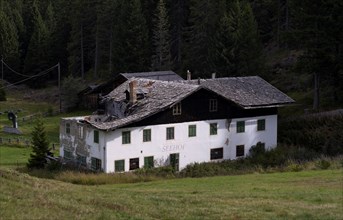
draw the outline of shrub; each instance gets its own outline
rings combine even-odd
[[[331,165],[332,164],[328,161],[323,159],[320,160],[315,163],[315,164],[317,168],[322,169],[328,169]]]
[[[291,119],[283,120],[279,122],[279,142],[284,144],[291,145],[300,146],[307,149],[311,150],[317,153],[326,155],[330,156],[334,156],[339,154],[343,154],[343,136],[341,133],[343,129],[343,115],[338,113],[337,114],[331,115],[304,116]]]

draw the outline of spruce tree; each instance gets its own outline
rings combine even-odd
[[[146,26],[146,22],[142,12],[141,4],[140,0],[136,0],[124,1],[122,0],[118,8],[119,12],[119,21],[115,28],[115,36],[114,47],[115,49],[113,53],[115,55],[114,60],[114,66],[115,72],[124,72],[147,71],[149,66],[150,61],[148,38],[148,34]]]
[[[239,29],[240,33],[239,45],[239,50],[237,56],[238,65],[237,70],[238,75],[252,75],[256,74],[259,75],[263,73],[264,67],[264,57],[262,51],[262,46],[258,31],[257,24],[254,17],[250,3],[246,2],[242,2],[240,8],[241,6],[241,20]]]
[[[27,165],[29,169],[30,168],[44,168],[45,162],[46,164],[46,160],[45,158],[49,151],[49,143],[46,136],[45,128],[43,123],[39,118],[31,134],[32,138],[32,142],[31,140],[33,151],[30,155],[30,157]]]
[[[159,0],[157,7],[154,21],[153,34],[153,39],[154,53],[152,57],[152,70],[170,70],[172,65],[171,61],[170,44],[170,39],[169,26],[168,17],[165,6],[164,0]]]

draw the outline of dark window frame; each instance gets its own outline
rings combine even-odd
[[[91,157],[91,168],[92,170],[101,171],[101,167],[102,163],[101,159],[95,158],[96,157]]]
[[[148,156],[144,157],[144,168],[149,169],[149,168],[153,168],[154,166],[154,156]]]
[[[181,102],[178,103],[174,105],[172,111],[173,111],[173,115],[181,115],[182,113],[182,109]]]
[[[236,132],[239,133],[244,133],[245,131],[245,121],[237,121],[236,126]]]
[[[129,170],[132,170],[139,169],[139,157],[135,158],[130,158],[129,161]]]
[[[175,138],[175,128],[173,127],[167,127],[166,130],[166,140],[174,140]]]
[[[245,156],[245,146],[243,145],[236,145],[236,157],[241,157]]]
[[[218,103],[217,99],[209,99],[209,111],[212,112],[217,112],[218,110]]]
[[[210,135],[217,135],[218,133],[218,123],[210,123]]]
[[[266,120],[264,119],[258,119],[257,122],[257,131],[265,131],[266,129]]]
[[[65,133],[69,135],[71,130],[70,127],[71,129],[71,124],[70,123],[66,123],[65,129]]]
[[[115,160],[114,162],[115,170],[113,171],[118,172],[125,172],[125,160],[123,159],[119,160]],[[122,163],[122,165],[119,165],[119,163]],[[121,168],[123,169],[118,169]]]
[[[188,128],[188,137],[196,137],[197,133],[196,125],[192,124],[194,125],[189,125]]]
[[[64,149],[64,150],[63,154],[65,159],[70,160],[74,159],[73,152],[69,151]]]
[[[99,137],[100,135],[98,130],[94,130],[93,135],[94,136],[93,139],[94,143],[99,143]]]
[[[87,157],[83,155],[77,154],[77,163],[83,166],[86,166],[87,164]]]
[[[131,142],[131,131],[122,131],[122,144],[130,144]]]
[[[143,142],[151,142],[151,129],[144,129],[143,132]]]
[[[225,158],[223,157],[224,153],[223,155],[224,151],[223,148],[212,148],[214,149],[210,149],[210,160],[217,160]]]

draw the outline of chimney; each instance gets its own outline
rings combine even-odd
[[[135,104],[137,101],[137,82],[138,81],[134,80],[130,82],[129,85],[130,99],[129,101],[131,105]]]
[[[198,85],[202,84],[201,83],[201,80],[199,76],[198,78]]]
[[[214,73],[216,72],[212,73],[212,79],[215,79],[216,77],[216,73]]]
[[[188,69],[187,72],[187,80],[191,80],[191,73]]]

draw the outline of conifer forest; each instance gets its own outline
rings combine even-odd
[[[62,78],[70,75],[96,81],[104,81],[122,72],[137,72],[161,70],[172,70],[185,77],[187,69],[191,71],[193,78],[209,78],[214,71],[219,77],[259,75],[268,80],[288,78],[291,85],[285,86],[286,90],[293,86],[300,90],[313,87],[313,78],[321,81],[320,85],[330,88],[330,97],[335,101],[342,101],[343,73],[343,0],[218,0],[214,1],[202,0],[50,0],[0,0],[0,53],[6,65],[3,69],[4,79],[12,83],[22,80],[24,76],[12,74],[8,67],[27,76],[34,75],[60,62]],[[56,71],[35,80],[34,86],[44,86],[47,81],[57,81]],[[282,61],[278,60],[279,54],[287,54]]]

